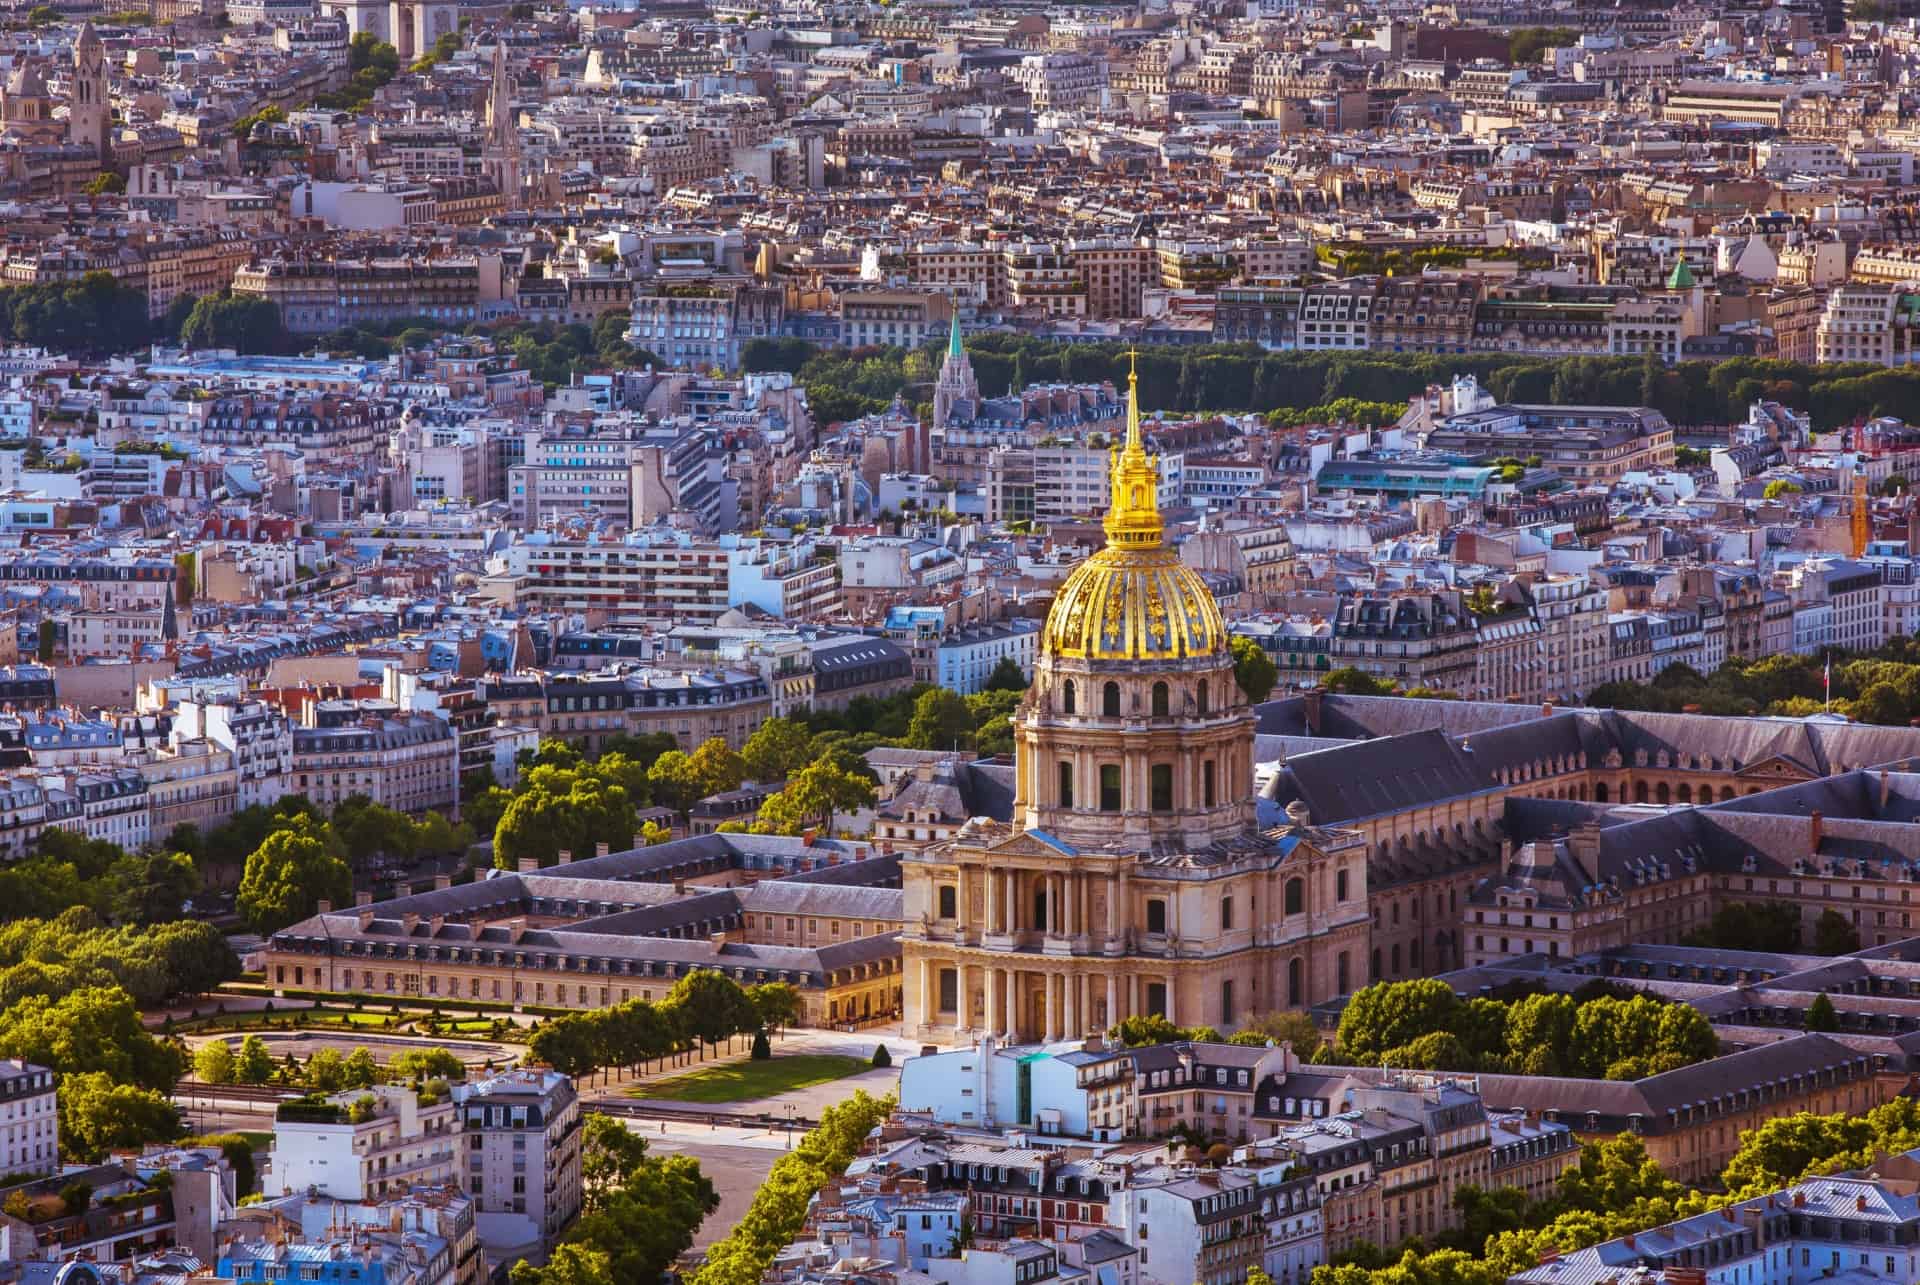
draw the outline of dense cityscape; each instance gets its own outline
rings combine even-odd
[[[0,0],[0,1285],[1885,1285],[1920,1282],[1920,330],[1920,7],[1910,0],[1333,4],[1292,0],[657,0],[620,7],[521,0]]]

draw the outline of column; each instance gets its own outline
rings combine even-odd
[[[1165,1016],[1169,1022],[1177,1025],[1175,994],[1176,990],[1176,976],[1168,973],[1165,977]]]
[[[1065,905],[1065,875],[1056,872],[1049,879],[1048,895],[1049,901],[1048,914],[1049,935],[1059,936],[1063,933],[1066,910]]]
[[[1018,973],[1012,969],[1005,969],[1003,973],[1003,983],[1005,992],[1004,1015],[1004,1032],[1008,1039],[1017,1039],[1019,1028],[1019,1017],[1017,1005],[1017,995]]]
[[[1109,942],[1118,939],[1120,935],[1119,922],[1119,910],[1121,894],[1125,887],[1124,876],[1110,884],[1108,891],[1106,936]]]
[[[1117,980],[1114,974],[1109,972],[1106,977],[1106,999],[1105,1022],[1109,1027],[1121,1019],[1117,1008],[1117,997],[1118,991]]]
[[[1082,1031],[1079,1008],[1079,994],[1081,978],[1076,974],[1068,974],[1063,979],[1064,999],[1062,1023],[1063,1038],[1076,1038]]]
[[[935,961],[931,958],[923,958],[922,966],[923,1025],[936,1025],[939,1013],[939,998]]]
[[[986,1033],[998,1037],[1002,1032],[1001,1014],[1003,994],[1002,969],[988,967],[985,971],[985,1006],[984,1029]]]
[[[1060,973],[1050,974],[1048,985],[1048,1001],[1046,1005],[1046,1021],[1047,1039],[1052,1042],[1062,1038],[1062,1028],[1063,1010],[1065,1006],[1065,979]]]
[[[970,869],[962,865],[957,872],[956,905],[956,921],[955,925],[956,941],[966,941],[969,922]],[[960,1002],[964,1005],[964,987],[961,987],[963,997]]]
[[[985,885],[985,911],[986,917],[984,929],[988,934],[1000,931],[999,920],[1001,899],[1000,894],[1000,883],[992,870],[983,870]]]

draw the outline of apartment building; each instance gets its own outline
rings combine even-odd
[[[373,1200],[402,1194],[412,1184],[458,1185],[465,1173],[459,1145],[460,1113],[452,1099],[423,1103],[422,1094],[405,1085],[378,1085],[280,1105],[276,1113],[271,1160],[266,1179],[270,1196],[310,1192],[343,1200]]]
[[[1905,366],[1915,358],[1913,333],[1916,314],[1920,314],[1920,296],[1896,284],[1849,282],[1836,285],[1829,292],[1815,332],[1816,359],[1820,362],[1864,361],[1889,366]]]
[[[456,1092],[463,1140],[462,1150],[467,1190],[475,1202],[479,1239],[492,1251],[511,1251],[553,1242],[579,1214],[582,1202],[581,1111],[575,1087],[568,1077],[547,1069],[527,1068],[497,1074]]]
[[[0,1161],[9,1173],[50,1171],[59,1164],[58,1127],[54,1073],[49,1069],[16,1059],[0,1060]]]
[[[361,794],[384,806],[417,816],[431,809],[451,814],[458,804],[458,739],[450,723],[433,715],[404,713],[387,701],[340,699],[315,701],[309,708],[307,722],[292,729],[291,765],[286,784],[327,810],[352,795]]]

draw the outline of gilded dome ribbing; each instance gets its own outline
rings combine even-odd
[[[1110,505],[1104,524],[1109,543],[1074,571],[1053,599],[1041,641],[1043,655],[1096,660],[1172,659],[1226,653],[1227,633],[1216,601],[1200,576],[1165,547],[1157,497],[1159,470],[1144,450],[1139,424],[1137,372],[1130,372],[1126,445],[1115,450],[1110,468]]]

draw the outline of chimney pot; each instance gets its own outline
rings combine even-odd
[[[571,849],[558,849],[556,865],[563,865],[571,863],[573,856]]]
[[[373,895],[371,891],[358,891],[355,896],[355,906],[370,906],[373,902]]]
[[[434,881],[434,886],[435,890],[444,890],[449,889],[452,885],[452,876],[447,874],[440,874],[435,876]]]
[[[318,914],[326,914],[331,912],[333,908],[331,900],[326,898],[317,899],[315,913]]]
[[[596,843],[595,848],[595,855],[598,857],[604,857],[609,855],[611,850],[609,842],[601,841]]]
[[[522,873],[536,872],[540,868],[538,857],[521,857],[518,863],[518,871]]]
[[[1809,850],[1810,854],[1818,851],[1823,835],[1823,817],[1821,811],[1815,810],[1809,815]]]

